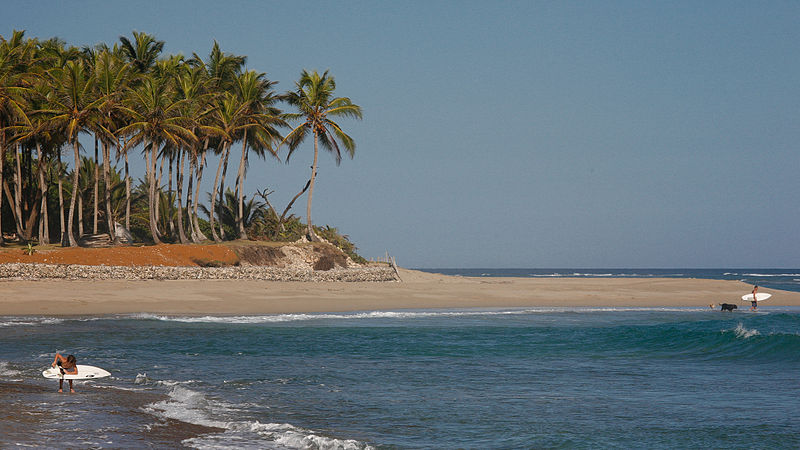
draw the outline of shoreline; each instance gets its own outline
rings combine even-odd
[[[590,279],[560,278],[537,279],[523,278],[480,278],[458,277],[400,269],[401,282],[279,281],[237,280],[39,280],[0,280],[0,315],[29,315],[62,316],[149,313],[183,315],[244,315],[432,309],[542,307],[706,307],[710,304],[733,303],[746,310],[750,304],[740,300],[741,296],[750,292],[751,287],[744,282],[723,280],[658,278],[640,279],[628,278]],[[800,293],[770,289],[762,289],[774,295],[764,306],[800,306]]]

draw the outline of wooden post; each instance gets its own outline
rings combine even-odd
[[[390,265],[394,270],[395,273],[398,280],[398,281],[402,282],[396,262],[394,257],[391,257],[389,260]],[[388,251],[387,254],[388,256]]]

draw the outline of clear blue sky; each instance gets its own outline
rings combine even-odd
[[[266,72],[282,91],[290,89],[302,69],[330,70],[338,82],[338,92],[364,107],[364,121],[342,122],[357,142],[356,158],[335,166],[332,156],[323,155],[314,202],[313,222],[333,224],[351,237],[366,258],[388,251],[405,267],[800,267],[800,3],[775,1],[581,2],[536,2],[356,1],[336,2],[187,1],[143,2],[101,1],[5,1],[0,14],[0,35],[24,28],[30,37],[59,37],[74,45],[111,43],[134,30],[145,31],[166,42],[165,52],[207,55],[215,38],[225,51],[249,56],[248,68]],[[247,191],[271,187],[276,205],[285,205],[307,180],[312,153],[310,144],[297,152],[288,165],[272,161],[252,161]],[[304,201],[293,210],[304,217]]]

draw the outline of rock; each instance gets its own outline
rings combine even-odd
[[[45,264],[9,263],[0,265],[0,279],[25,280],[42,280],[46,279],[95,280],[111,279],[132,280],[179,280],[186,279],[292,281],[337,282],[378,282],[398,280],[393,269],[386,267],[334,268],[324,271],[302,269],[254,266],[204,267],[169,266],[94,266],[67,264]]]

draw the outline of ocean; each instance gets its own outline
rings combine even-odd
[[[703,308],[530,308],[430,310],[202,317],[141,314],[94,317],[0,317],[0,403],[0,446],[123,448],[318,448],[322,449],[463,448],[800,448],[800,307],[764,306],[757,312],[724,313]],[[40,377],[52,361],[55,351],[76,354],[79,363],[100,366],[113,373],[109,378],[75,383],[76,394],[57,394],[57,382]]]

